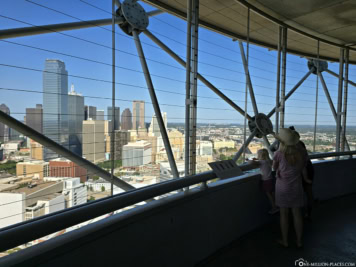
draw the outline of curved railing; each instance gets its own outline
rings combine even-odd
[[[206,182],[210,180],[218,178],[214,172],[210,171],[192,176],[172,180],[130,191],[70,208],[20,223],[0,229],[0,240],[4,240],[0,244],[0,252],[23,244],[80,223],[138,203],[150,199],[197,184],[203,183],[202,188],[207,187]],[[312,154],[309,158],[313,159],[343,156],[351,156],[356,154],[356,151],[338,152]],[[239,166],[242,171],[246,171],[256,168],[250,164],[247,163]]]

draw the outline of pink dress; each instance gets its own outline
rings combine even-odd
[[[301,207],[304,205],[303,200],[304,197],[302,183],[302,171],[305,165],[304,154],[303,157],[303,161],[293,166],[288,163],[284,155],[280,150],[274,153],[273,166],[276,171],[276,180],[275,197],[276,205],[283,208]]]

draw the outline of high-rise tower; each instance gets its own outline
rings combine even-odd
[[[121,129],[124,130],[131,130],[132,128],[132,114],[129,108],[127,108],[122,112],[121,121]]]
[[[41,133],[43,132],[43,111],[42,104],[36,104],[36,107],[34,108],[26,108],[26,125],[32,128],[38,132]]]
[[[135,100],[137,101],[133,101],[133,128],[134,130],[138,130],[140,128],[145,128],[145,102],[143,101],[139,101]]]
[[[43,133],[45,135],[63,146],[68,147],[68,76],[68,72],[66,71],[64,62],[52,59],[47,59],[45,62],[45,68],[43,72]],[[48,160],[59,156],[47,148],[44,150],[44,159]]]
[[[0,122],[0,142],[6,142],[10,140],[10,129],[7,125]],[[5,104],[1,104],[0,106],[0,110],[5,113],[9,115],[10,115],[10,110]]]
[[[119,130],[120,128],[120,107],[115,107],[115,130]],[[110,107],[112,106],[108,107],[107,111],[108,111],[107,115],[107,120],[112,121],[112,125],[114,126],[113,119],[112,107]]]
[[[84,116],[84,97],[80,94],[76,93],[74,89],[74,85],[72,83],[71,90],[68,94],[68,110],[69,132],[69,149],[73,152],[82,157],[82,131]]]

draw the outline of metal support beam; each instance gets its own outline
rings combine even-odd
[[[339,152],[340,150],[340,145],[341,125],[341,116],[342,104],[343,86],[343,82],[344,62],[344,50],[342,47],[340,50],[339,70],[338,92],[337,109],[336,131],[336,145],[335,143],[336,148],[336,152]]]
[[[254,130],[250,135],[246,141],[244,143],[239,150],[235,155],[233,158],[234,161],[237,161],[243,153],[255,136],[257,132],[257,130]]]
[[[309,72],[305,74],[302,78],[288,93],[285,97],[284,101],[287,101],[288,99],[301,85],[310,75],[314,70],[314,68],[312,68]],[[277,108],[275,107],[268,113],[267,117],[269,117],[269,118],[275,113]],[[282,101],[281,101],[278,106],[279,108],[282,105]]]
[[[327,87],[324,79],[322,74],[319,71],[318,75],[324,90],[324,92],[327,98],[330,108],[335,120],[335,123],[337,120],[337,114],[333,103]],[[345,144],[346,144],[348,150],[350,150],[350,148],[348,144],[347,140],[345,140]]]
[[[224,100],[232,107],[237,111],[243,116],[245,115],[245,111],[242,109],[219,90],[208,81],[201,75],[198,72],[198,79],[203,83],[215,93]],[[155,43],[163,50],[166,52],[182,66],[185,67],[187,63],[183,60],[169,48],[150,32],[146,29],[143,33],[148,37]],[[249,121],[253,121],[251,116],[247,114],[247,118]]]
[[[116,125],[115,112],[116,114],[115,105],[115,0],[112,0],[112,116],[111,121],[112,119],[111,139],[110,138],[111,145],[110,149],[111,163],[111,177],[115,176],[114,175],[115,151],[114,145],[115,143],[115,133]],[[113,181],[112,179],[111,186],[111,195],[113,195],[114,189],[113,185]]]
[[[56,32],[72,30],[88,28],[100,26],[106,26],[112,24],[112,18],[107,19],[95,20],[69,23],[55,24],[45,25],[11,29],[4,30],[0,30],[0,40],[3,39],[15,38],[20,37],[36,35]],[[122,18],[117,17],[115,21],[117,25],[123,22]]]
[[[254,92],[251,80],[249,73],[247,60],[246,59],[244,50],[243,45],[241,41],[239,41],[240,52],[243,63],[245,73],[246,77],[246,81],[249,89],[249,92],[255,116],[257,116],[258,112],[258,109],[257,104],[255,98]]]
[[[349,49],[346,49],[345,52],[345,62],[344,60],[345,66],[345,72],[344,92],[343,111],[342,124],[341,143],[341,151],[343,152],[345,151],[346,133],[346,127],[347,111],[348,91],[348,84],[349,66]]]
[[[189,135],[190,141],[189,143],[190,145],[189,153],[190,157],[190,166],[189,171],[190,175],[196,174],[196,143],[197,121],[197,85],[198,81],[197,77],[198,63],[198,41],[199,19],[199,0],[192,0],[191,25],[191,33],[192,37],[191,42],[191,63],[190,82],[191,88],[190,93],[190,125],[189,129],[190,137]]]
[[[190,82],[191,62],[191,24],[192,0],[187,0],[187,21],[186,54],[186,92],[185,115],[185,176],[187,176],[191,173],[189,171],[190,161],[190,155],[189,151],[190,147],[190,97],[191,84]]]
[[[335,121],[337,121],[337,114],[333,103],[327,87],[324,79],[322,74],[319,71],[318,75],[324,90],[324,92],[327,98],[329,105],[329,106],[334,117]]]
[[[148,87],[155,114],[156,115],[164,145],[170,165],[172,172],[174,178],[178,178],[179,175],[174,157],[166,129],[164,123],[158,102],[153,85],[147,64],[142,47],[137,30],[133,30],[133,35],[140,60],[141,64],[144,74],[147,86]]]
[[[30,127],[20,122],[4,112],[0,111],[0,122],[5,124],[26,136],[29,136],[35,141],[46,147],[50,148],[51,150],[68,159],[80,166],[110,182],[111,182],[111,174],[89,161],[81,157],[74,153],[42,134],[36,131]],[[113,182],[115,186],[119,187],[126,191],[131,190],[136,188],[114,176]]]
[[[285,94],[286,84],[286,68],[287,48],[287,31],[288,31],[286,27],[282,27],[282,72],[281,97],[280,114],[280,127],[283,128],[284,128],[285,113],[285,104],[286,98]]]
[[[155,10],[147,12],[147,14],[149,17],[158,15],[164,13],[164,11],[159,9],[158,9],[156,10]]]
[[[246,78],[245,87],[245,107],[244,126],[243,137],[243,141],[246,142],[247,130],[247,118],[246,118],[248,107],[248,89],[247,80]],[[247,23],[246,42],[246,50],[247,64],[248,66],[249,56],[249,46],[250,28],[250,8],[248,8],[247,11]],[[246,157],[246,150],[244,150],[243,153],[243,161],[245,161]]]
[[[324,71],[326,71],[326,72],[338,78],[339,78],[339,75],[336,73],[328,69]],[[352,81],[348,80],[346,80],[347,83],[353,85],[355,87],[356,87],[356,83]]]
[[[257,116],[258,112],[258,109],[255,97],[251,79],[249,72],[248,66],[248,62],[246,58],[243,45],[241,41],[239,41],[240,52],[244,67],[244,71],[245,71],[247,85],[249,89],[249,92],[255,116]],[[264,134],[263,136],[263,140],[265,144],[266,147],[271,155],[273,155],[273,153],[270,149],[270,144],[266,136]]]
[[[278,133],[279,131],[279,112],[280,94],[280,80],[281,76],[280,72],[281,68],[281,56],[282,38],[282,27],[279,27],[279,37],[277,55],[277,72],[276,91],[276,104],[275,111],[276,109],[275,122],[275,132]]]
[[[313,142],[313,151],[315,154],[316,146],[316,138],[317,124],[318,110],[318,106],[319,82],[319,77],[320,76],[316,75],[316,92],[315,109],[315,118],[314,125]],[[320,45],[319,41],[317,41],[317,60],[319,60],[319,51]],[[317,73],[319,73],[319,64],[317,64]]]

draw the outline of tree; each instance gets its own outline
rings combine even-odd
[[[105,187],[103,185],[101,188],[102,193],[103,192],[105,191]]]

